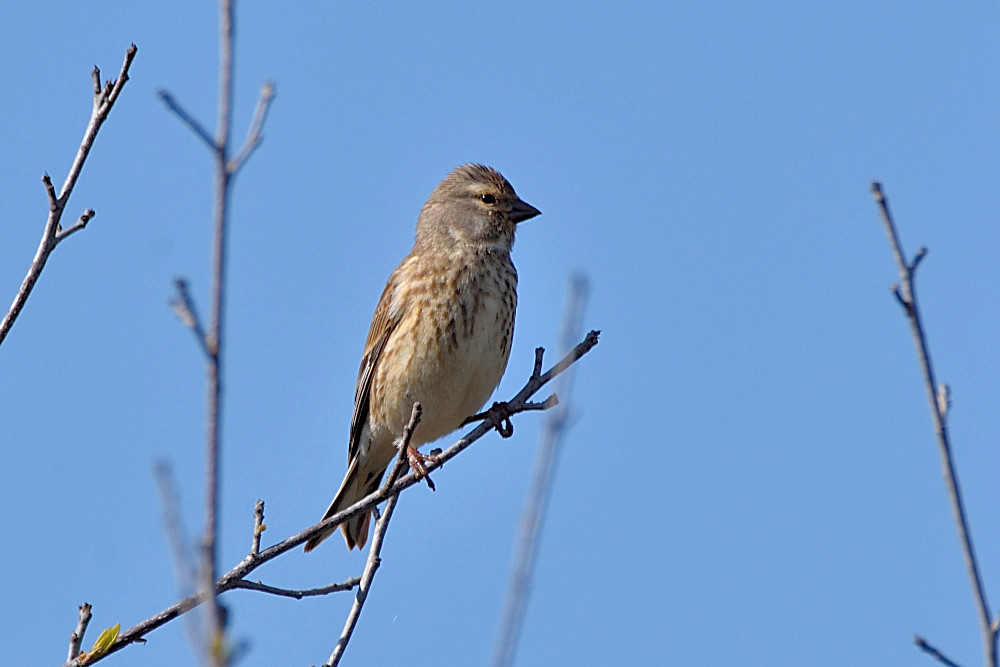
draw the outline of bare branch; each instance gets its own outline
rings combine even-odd
[[[49,174],[44,174],[43,179],[49,203],[49,213],[38,248],[21,286],[5,316],[0,322],[0,345],[4,341],[31,293],[51,253],[62,240],[83,228],[96,213],[88,208],[79,221],[63,232],[60,223],[63,213],[101,126],[108,116],[128,77],[128,70],[138,50],[133,43],[127,50],[124,63],[118,77],[107,91],[101,91],[99,70],[95,67],[92,75],[95,79],[95,95],[93,111],[84,135],[61,191],[57,196]]]
[[[936,648],[930,644],[922,637],[918,635],[914,637],[914,643],[923,651],[947,667],[961,667],[959,665],[944,655]]]
[[[300,546],[313,537],[374,507],[388,498],[396,496],[404,490],[419,483],[422,479],[411,471],[401,476],[390,487],[381,489],[329,518],[261,551],[255,556],[250,555],[215,582],[214,593],[218,595],[233,589],[243,587],[240,582],[259,567],[285,553]],[[100,659],[122,649],[129,644],[141,641],[146,634],[205,602],[202,590],[181,600],[164,610],[121,633],[118,638]],[[544,374],[532,376],[522,389],[507,405],[511,415],[524,411],[529,399],[543,386],[598,344],[599,332],[591,331],[565,358]],[[437,456],[440,461],[427,466],[429,471],[438,469],[492,430],[492,424],[484,421]],[[81,667],[78,661],[70,661],[63,667]]]
[[[872,183],[871,189],[881,214],[900,275],[900,286],[897,292],[897,299],[904,305],[922,371],[942,467],[953,515],[963,552],[976,603],[986,662],[989,667],[997,667],[997,632],[992,625],[989,607],[974,547],[951,449],[945,418],[946,401],[938,401],[937,385],[915,291],[915,270],[927,253],[926,248],[921,248],[911,263],[906,262],[897,230],[881,185],[877,181]]]
[[[334,649],[326,663],[327,667],[337,667],[346,649],[358,621],[376,572],[381,563],[380,553],[388,525],[399,497],[398,493],[388,499],[384,510],[376,522],[371,546],[355,599],[342,632]],[[404,429],[401,442],[399,446],[400,453],[390,477],[393,481],[385,485],[390,488],[407,462],[406,452],[410,446],[412,434],[421,418],[422,408],[419,403],[414,403],[410,420]]]
[[[221,435],[222,424],[224,303],[226,278],[227,232],[229,216],[230,176],[227,169],[233,88],[232,82],[235,21],[233,3],[229,0],[220,0],[220,59],[219,122],[214,143],[215,181],[213,223],[211,320],[206,346],[209,352],[208,367],[208,394],[206,452],[205,530],[203,540],[202,577],[200,582],[209,602],[208,625],[209,636],[216,647],[224,646],[224,616],[216,598],[214,584],[217,578],[217,547],[220,477]],[[224,651],[214,650],[209,652],[209,660],[217,667],[225,667]]]
[[[78,623],[70,638],[68,657],[67,659],[71,661],[79,657],[81,650],[81,646],[84,635],[92,616],[91,611],[91,604],[85,603],[79,607],[79,614]]]
[[[169,109],[202,140],[212,153],[215,170],[213,217],[212,274],[210,322],[206,331],[202,328],[183,283],[177,283],[181,297],[172,304],[184,322],[193,329],[206,354],[208,366],[206,460],[205,528],[202,543],[201,587],[210,607],[208,615],[209,662],[220,667],[227,662],[224,640],[224,616],[216,600],[218,527],[223,383],[223,345],[225,302],[227,239],[230,192],[234,173],[245,161],[260,142],[261,128],[274,93],[273,84],[265,84],[250,129],[246,145],[236,160],[230,161],[230,135],[232,122],[235,22],[234,0],[220,0],[218,121],[215,138],[165,90],[158,91],[159,97]]]
[[[530,403],[533,409],[546,409],[558,403],[558,409],[549,412],[544,423],[530,488],[522,516],[504,613],[498,634],[493,659],[493,667],[506,667],[513,664],[521,629],[523,624],[541,531],[554,478],[557,459],[566,430],[572,372],[567,372],[558,379],[557,390],[564,398],[560,403],[553,394],[543,403]],[[571,281],[562,322],[560,347],[562,351],[569,349],[578,337],[587,289],[586,279],[578,274]],[[535,375],[540,375],[540,365],[536,363]]]

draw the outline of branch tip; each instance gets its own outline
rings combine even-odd
[[[940,663],[948,667],[960,667],[959,665],[940,652],[939,650],[928,642],[920,635],[914,635],[914,643],[918,648],[937,660]]]
[[[258,557],[260,548],[261,535],[266,528],[264,521],[264,500],[258,499],[255,504],[254,513],[254,527],[250,557]]]
[[[79,616],[77,625],[70,638],[68,660],[72,661],[80,656],[82,641],[86,630],[92,617],[92,606],[86,602],[78,607]]]
[[[214,139],[204,127],[176,101],[173,95],[168,91],[164,89],[157,90],[158,97],[176,117],[201,139],[211,151],[216,152],[218,148]]]
[[[543,358],[545,350],[544,347],[537,347],[535,351],[535,358],[533,370],[531,378],[535,378],[540,377],[543,363]]]
[[[51,178],[48,173],[44,173],[42,179],[43,184],[46,190],[50,206],[50,212],[55,212],[58,208],[59,201],[52,182]]]

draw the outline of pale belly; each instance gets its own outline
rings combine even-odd
[[[423,408],[422,418],[411,443],[418,446],[435,440],[457,429],[466,418],[478,412],[498,385],[506,367],[511,345],[516,297],[512,294],[504,298],[481,294],[476,298],[463,294],[465,309],[460,298],[444,303],[424,303],[412,310],[400,324],[397,331],[415,331],[431,322],[452,322],[451,326],[433,326],[433,335],[394,336],[383,353],[383,359],[396,359],[401,362],[380,368],[372,392],[380,394],[372,404],[371,423],[373,434],[379,439],[398,438],[409,419],[413,402],[419,401]]]

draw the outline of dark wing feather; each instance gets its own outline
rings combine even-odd
[[[398,269],[390,277],[378,303],[366,342],[356,386],[354,406],[350,429],[348,457],[348,464],[359,454],[359,441],[362,429],[369,415],[372,383],[379,359],[389,339],[399,323],[402,314],[397,312],[395,317],[390,317],[390,304],[396,284]]]

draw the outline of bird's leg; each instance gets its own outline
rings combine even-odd
[[[408,463],[418,478],[423,478],[431,490],[434,491],[435,487],[424,465],[425,462],[440,464],[441,460],[439,456],[421,454],[418,450],[411,445],[407,444],[406,454]]]
[[[461,427],[476,421],[489,419],[496,431],[504,438],[510,438],[513,434],[513,425],[510,419],[510,408],[508,402],[494,402],[494,404],[487,410],[469,417],[462,422]]]

